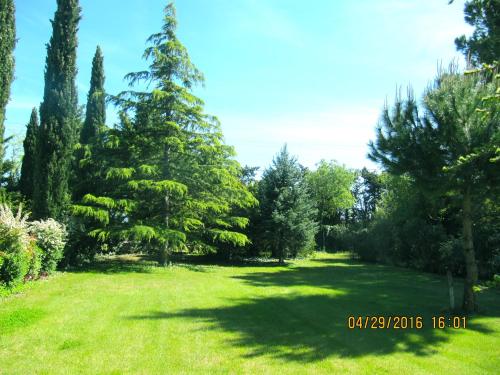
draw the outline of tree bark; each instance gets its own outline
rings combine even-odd
[[[325,248],[326,237],[326,233],[324,232],[326,232],[324,223],[322,223],[322,251],[326,251]],[[323,222],[323,219],[322,220]]]
[[[472,227],[472,201],[470,185],[465,187],[463,197],[463,207],[462,216],[463,234],[462,239],[465,262],[466,276],[464,284],[463,309],[468,312],[472,312],[477,310],[476,295],[475,297],[474,287],[477,283],[478,279],[478,272],[473,244]]]

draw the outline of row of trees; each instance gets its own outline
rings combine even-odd
[[[35,218],[42,219],[52,217],[67,223],[70,231],[67,261],[78,261],[90,257],[97,251],[124,243],[130,246],[140,246],[157,255],[163,264],[171,251],[184,250],[210,252],[216,251],[218,245],[244,246],[250,241],[240,230],[248,224],[248,219],[235,214],[258,203],[241,180],[241,168],[234,158],[234,149],[224,144],[219,122],[215,117],[204,113],[202,100],[192,95],[192,88],[203,81],[203,76],[191,62],[185,48],[176,37],[175,9],[172,4],[166,6],[163,29],[149,38],[144,58],[150,62],[149,70],[127,75],[131,87],[144,80],[152,89],[148,91],[126,91],[114,96],[105,94],[103,56],[98,46],[93,60],[92,73],[84,120],[78,108],[75,80],[77,71],[76,66],[77,33],[81,10],[77,0],[58,0],[53,23],[53,33],[47,48],[44,97],[39,110],[33,109],[24,142],[24,153],[18,189],[29,203]],[[121,120],[112,129],[105,125],[105,98],[117,105]],[[7,1],[8,7],[13,18],[14,7],[12,1]],[[13,32],[14,22],[4,27]]]
[[[56,218],[68,225],[70,239],[66,254],[67,262],[77,263],[90,258],[99,251],[121,248],[145,250],[156,255],[161,263],[165,263],[172,251],[235,253],[236,248],[241,253],[257,255],[267,252],[281,260],[314,250],[316,231],[321,230],[324,249],[328,218],[337,215],[337,210],[347,208],[352,199],[349,189],[354,178],[352,173],[339,165],[322,162],[316,172],[309,172],[283,149],[260,182],[245,180],[246,171],[235,161],[233,148],[224,144],[219,122],[215,117],[204,113],[202,100],[192,95],[192,88],[203,81],[203,76],[191,62],[185,48],[176,37],[175,9],[172,4],[166,6],[163,29],[149,38],[144,57],[150,64],[148,70],[126,75],[132,89],[115,95],[106,95],[103,55],[98,46],[93,60],[90,87],[84,116],[79,112],[75,85],[77,34],[81,10],[77,0],[59,0],[53,22],[53,33],[47,48],[44,97],[39,110],[33,109],[24,140],[24,152],[18,184],[7,188],[19,191],[37,219]],[[111,128],[106,125],[105,108],[107,99],[118,107],[120,122]],[[4,27],[14,34],[13,1],[6,1],[13,21]],[[148,91],[134,91],[133,87],[140,81],[147,82]],[[248,228],[250,216],[253,224]]]
[[[19,182],[6,187],[20,192],[38,220],[53,217],[67,224],[69,231],[69,244],[66,248],[66,262],[77,263],[90,259],[99,251],[147,251],[166,264],[171,253],[178,251],[253,256],[270,255],[280,260],[309,253],[314,249],[354,249],[363,259],[389,262],[439,272],[448,267],[466,276],[464,306],[468,311],[477,308],[473,290],[482,268],[488,277],[498,271],[495,260],[498,243],[498,175],[499,147],[498,74],[494,67],[481,65],[498,59],[497,1],[472,0],[466,3],[466,20],[477,28],[472,38],[457,38],[457,47],[479,68],[464,75],[454,67],[441,72],[425,93],[421,105],[410,91],[407,96],[398,95],[393,106],[386,106],[379,121],[376,140],[370,144],[370,158],[383,166],[383,173],[350,170],[333,162],[321,161],[313,172],[305,168],[283,148],[259,181],[255,177],[256,168],[243,168],[235,161],[233,148],[224,144],[219,121],[203,111],[203,101],[192,93],[193,87],[203,81],[203,76],[191,62],[185,48],[177,38],[174,5],[166,6],[163,28],[149,38],[144,57],[150,64],[147,70],[126,75],[132,89],[115,95],[106,94],[103,55],[98,46],[93,60],[91,81],[85,114],[79,112],[75,85],[77,33],[81,10],[77,0],[59,0],[53,23],[53,34],[47,48],[44,97],[39,110],[33,110],[24,142],[24,154]],[[3,0],[0,4],[2,43],[7,43],[0,53],[3,64],[0,108],[4,114],[13,73],[13,51],[15,38],[13,1]],[[106,99],[116,105],[120,114],[118,124],[108,128],[105,115]],[[147,83],[148,91],[133,90],[141,82]]]
[[[27,128],[18,190],[29,203],[35,218],[53,217],[68,224],[71,239],[66,254],[67,261],[77,263],[102,250],[120,248],[145,250],[156,255],[163,264],[174,250],[208,253],[229,251],[259,255],[268,251],[283,262],[285,258],[314,250],[316,233],[320,228],[325,248],[327,217],[336,215],[338,209],[347,208],[353,198],[349,190],[354,176],[342,166],[322,162],[316,172],[308,172],[284,149],[265,173],[262,181],[252,187],[245,180],[245,172],[234,159],[234,149],[224,144],[218,119],[203,112],[203,101],[192,94],[191,89],[203,81],[203,76],[190,61],[187,51],[177,38],[174,5],[166,6],[163,29],[149,38],[144,57],[150,64],[148,70],[127,75],[131,87],[144,80],[151,89],[147,91],[130,90],[114,95],[105,95],[103,54],[98,46],[93,60],[91,80],[84,119],[78,109],[75,84],[77,33],[81,10],[77,0],[60,0],[53,20],[53,34],[47,48],[44,97],[39,112],[34,108]],[[112,128],[106,126],[105,110],[106,98],[118,107],[120,115],[119,123]],[[254,221],[247,230],[250,216]]]
[[[498,62],[500,58],[500,2],[496,0],[472,0],[465,3],[465,20],[476,28],[471,37],[460,36],[454,43],[467,59],[470,69],[463,74],[454,66],[442,71],[424,93],[421,105],[410,90],[406,97],[398,95],[393,105],[384,107],[378,126],[376,140],[370,143],[369,157],[380,164],[385,171],[372,186],[374,200],[379,200],[374,215],[351,228],[346,240],[364,259],[391,262],[437,272],[449,269],[465,276],[463,308],[468,311],[477,310],[477,303],[474,290],[478,282],[479,270],[486,278],[500,272],[499,206],[500,115]],[[481,267],[478,271],[478,259]]]

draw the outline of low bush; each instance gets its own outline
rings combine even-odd
[[[7,204],[0,204],[0,282],[11,289],[26,279],[32,280],[37,278],[41,272],[49,274],[54,271],[63,254],[66,238],[66,231],[63,225],[52,219],[28,223],[28,215],[23,213],[20,205],[15,215]]]
[[[64,246],[65,248],[67,234],[65,226],[50,218],[43,221],[35,221],[29,224],[29,231],[36,239],[37,246],[42,250],[41,265],[41,271],[48,274],[54,272],[59,262],[63,256]]]
[[[5,204],[0,204],[0,251],[2,254],[2,258],[0,270],[0,280],[9,286],[13,286],[19,283],[23,280],[29,269],[30,257],[28,249],[31,245],[33,241],[27,230],[27,215],[23,215],[20,207],[15,215],[10,208]]]
[[[42,266],[43,250],[38,247],[34,241],[28,249],[29,257],[29,266],[28,271],[24,279],[34,280],[39,277]]]
[[[24,249],[18,249],[10,253],[5,256],[2,266],[0,270],[0,278],[4,283],[10,287],[15,286],[22,282],[27,274],[30,266],[30,254]]]

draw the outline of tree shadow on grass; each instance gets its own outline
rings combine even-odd
[[[200,330],[212,329],[231,333],[235,335],[228,345],[246,348],[246,357],[267,356],[280,359],[304,362],[315,362],[331,356],[356,358],[367,355],[384,355],[403,351],[419,356],[428,356],[437,352],[440,345],[450,340],[451,336],[463,333],[458,329],[447,328],[442,330],[432,328],[432,316],[444,315],[440,308],[446,303],[445,293],[441,293],[442,280],[424,275],[422,281],[414,271],[408,273],[382,266],[370,266],[336,260],[319,267],[295,267],[274,272],[267,271],[241,275],[237,277],[253,286],[260,288],[268,286],[283,287],[289,294],[285,296],[276,296],[229,301],[232,305],[214,308],[195,308],[172,312],[154,311],[143,315],[128,317],[135,320],[181,319],[203,324]],[[396,316],[423,317],[423,329],[349,329],[348,316]],[[468,323],[467,330],[473,330],[486,334],[493,333],[491,329],[471,319]],[[319,287],[315,294],[306,295],[292,287],[305,285]]]
[[[99,273],[107,274],[126,273],[152,273],[158,263],[145,256],[136,255],[134,256],[119,256],[99,258],[92,262],[84,265],[78,268],[70,269],[70,272]]]
[[[128,254],[124,255],[102,256],[91,262],[78,267],[68,269],[69,272],[101,273],[105,274],[128,273],[150,273],[161,267],[155,259],[151,255],[137,254]],[[276,261],[272,259],[235,259],[231,260],[219,259],[210,256],[186,254],[174,254],[171,258],[171,265],[188,269],[197,272],[207,272],[207,267],[211,267],[215,266],[220,267],[286,267],[290,264],[280,264]]]
[[[227,267],[280,267],[286,267],[290,265],[288,263],[280,264],[275,258],[255,258],[235,257],[232,259],[223,258],[212,255],[204,255],[180,253],[174,253],[171,258],[174,264],[179,265],[210,266]]]

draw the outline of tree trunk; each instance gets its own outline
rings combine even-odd
[[[282,249],[280,249],[279,252],[279,264],[283,265],[284,263],[284,256],[283,252],[284,253]]]
[[[322,251],[325,251],[326,234],[325,232],[326,232],[325,226],[323,222],[322,224]]]
[[[465,262],[466,274],[464,285],[463,307],[465,311],[470,312],[476,311],[477,309],[476,297],[474,291],[474,286],[476,285],[478,278],[478,273],[473,244],[472,227],[472,203],[471,190],[470,186],[466,186],[464,190],[463,199],[463,209],[462,216],[463,234],[462,238]]]
[[[166,245],[161,248],[158,255],[158,262],[160,266],[163,266],[167,265],[170,259],[170,249],[167,241]]]

